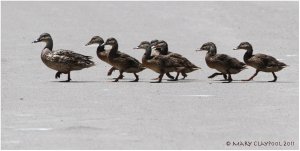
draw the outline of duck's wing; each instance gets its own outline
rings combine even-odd
[[[225,59],[223,60],[227,63],[225,64],[228,64],[231,68],[242,69],[246,68],[246,64],[243,62],[242,62],[235,58],[224,54],[226,57],[224,57]]]
[[[199,67],[190,62],[187,58],[183,57],[181,54],[169,52],[170,53],[166,56],[170,56],[171,57],[180,60],[177,62],[180,62],[184,67],[191,68],[199,68]]]
[[[53,62],[66,64],[70,65],[79,66],[90,66],[94,65],[94,62],[89,59],[93,58],[91,56],[87,56],[77,53],[74,52],[70,50],[59,49],[61,50],[54,51],[52,54],[51,58]]]
[[[183,56],[177,53],[169,52],[168,53],[167,55],[172,57],[179,58]]]
[[[252,61],[256,63],[261,68],[273,67],[278,66],[288,66],[284,63],[279,61],[275,58],[271,56],[263,54],[257,54],[253,55],[250,59],[250,61]]]
[[[173,57],[161,55],[155,57],[152,59],[158,60],[159,64],[163,67],[169,68],[172,67],[183,67],[183,65],[180,59]]]
[[[246,68],[246,64],[242,62],[237,59],[225,54],[217,54],[212,61],[224,67],[231,68],[242,69]]]
[[[131,56],[125,53],[119,52],[118,55],[119,60],[123,62],[129,67],[140,67],[141,65],[141,64],[138,60]]]
[[[212,60],[213,62],[224,65],[227,65],[230,60],[232,57],[229,56],[225,54],[216,54]]]

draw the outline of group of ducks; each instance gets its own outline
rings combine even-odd
[[[86,45],[98,44],[97,51],[97,55],[99,59],[111,65],[113,67],[108,71],[107,75],[111,75],[114,70],[119,70],[119,76],[115,78],[115,82],[119,81],[119,79],[123,79],[123,73],[133,73],[135,77],[134,83],[140,81],[137,73],[142,71],[147,68],[148,68],[159,74],[158,78],[155,78],[157,83],[161,82],[165,73],[171,81],[177,81],[180,74],[185,78],[187,74],[201,68],[188,61],[188,59],[177,53],[168,51],[168,44],[163,40],[142,41],[135,49],[141,49],[145,50],[141,63],[136,59],[125,53],[120,52],[118,48],[118,41],[114,38],[109,38],[105,41],[100,36],[94,36]],[[198,51],[207,51],[205,59],[208,67],[215,69],[218,71],[207,78],[212,78],[218,75],[222,75],[227,82],[231,82],[232,80],[231,74],[236,74],[245,69],[247,64],[248,65],[256,69],[255,74],[248,79],[242,81],[250,81],[257,75],[259,71],[268,72],[272,72],[274,78],[271,82],[275,82],[277,79],[275,72],[279,71],[288,65],[277,60],[271,56],[263,54],[253,54],[253,49],[250,43],[246,42],[242,42],[236,49],[243,49],[247,50],[243,58],[245,63],[241,62],[237,59],[224,54],[217,54],[217,49],[215,44],[211,42],[206,42]],[[74,51],[60,49],[60,50],[53,51],[53,40],[49,33],[42,33],[38,39],[32,43],[45,42],[46,45],[41,54],[41,58],[44,64],[50,68],[57,71],[54,78],[60,78],[61,73],[68,74],[67,82],[71,81],[70,72],[76,70],[80,70],[84,68],[88,68],[95,65],[90,56],[87,56],[73,52]],[[104,50],[106,45],[110,45],[111,49],[108,51]],[[170,74],[170,72],[175,72],[177,73],[175,77]]]

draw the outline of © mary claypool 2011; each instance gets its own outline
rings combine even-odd
[[[118,48],[118,41],[114,38],[109,38],[105,41],[99,36],[94,36],[86,45],[98,44],[99,45],[96,52],[99,59],[111,65],[113,67],[108,71],[107,76],[111,75],[114,70],[119,70],[119,76],[113,81],[116,82],[124,78],[123,73],[134,73],[135,79],[131,82],[138,82],[139,78],[138,73],[147,68],[150,69],[159,74],[154,83],[160,83],[165,73],[170,81],[177,81],[180,74],[182,75],[184,80],[187,76],[187,73],[194,72],[200,68],[178,53],[170,52],[168,49],[168,45],[166,41],[162,40],[143,41],[136,47],[133,49],[143,49],[145,52],[142,58],[142,62],[141,62],[127,54],[119,51]],[[251,81],[260,71],[265,72],[271,72],[274,78],[274,79],[268,82],[276,82],[277,80],[275,73],[286,67],[287,65],[271,56],[263,54],[253,54],[253,50],[252,45],[248,42],[241,42],[234,50],[242,49],[247,50],[243,58],[244,62],[242,62],[237,59],[225,54],[217,54],[217,46],[212,42],[207,42],[202,45],[201,48],[195,51],[207,51],[205,59],[207,66],[218,71],[207,78],[212,78],[218,75],[223,75],[224,79],[229,83],[232,82],[231,74],[236,74],[247,68],[245,66],[250,66],[256,69],[256,72],[249,79],[241,81]],[[95,65],[91,56],[87,56],[68,50],[61,49],[54,51],[53,48],[53,41],[51,35],[47,33],[43,33],[32,43],[45,42],[46,45],[41,54],[41,58],[44,64],[50,68],[57,71],[54,78],[60,78],[61,73],[68,74],[67,82],[71,81],[70,72],[75,70],[79,70],[91,67]],[[111,50],[108,52],[104,49],[106,44],[111,46]],[[176,72],[176,77],[172,76],[169,72]]]

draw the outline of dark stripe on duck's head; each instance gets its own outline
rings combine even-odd
[[[197,51],[209,51],[213,49],[216,49],[216,47],[214,43],[212,42],[206,42],[208,43],[204,43],[201,47],[200,49],[196,50]]]
[[[155,46],[157,48],[167,48],[168,46],[167,42],[163,40],[159,40]]]
[[[134,48],[135,49],[145,49],[151,46],[151,43],[147,41],[143,41],[139,44],[140,45]]]
[[[116,39],[112,37],[113,38],[108,38],[105,43],[105,45],[117,45],[118,43]]]
[[[154,46],[160,41],[156,39],[153,40],[152,39],[150,43],[152,47],[153,46]]]
[[[237,48],[235,49],[244,49],[249,50],[247,49],[252,49],[252,45],[248,42],[241,42]]]
[[[35,43],[45,41],[52,39],[50,34],[48,33],[45,33],[41,34],[37,40],[33,41],[33,43]]]
[[[100,45],[104,43],[103,37],[102,39],[100,36],[95,36],[93,37],[92,37],[90,41],[84,46],[87,46],[93,44],[100,44]]]

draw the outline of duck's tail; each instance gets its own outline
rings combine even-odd
[[[89,60],[85,61],[85,63],[87,68],[97,65],[94,63],[96,62],[90,61],[92,60]]]
[[[288,67],[286,66],[290,66],[282,62],[280,62],[277,64],[283,68]]]
[[[94,61],[90,60],[93,58],[90,56],[85,56],[81,58],[83,60],[81,62],[83,63],[79,63],[85,68],[88,68],[96,65]]]

